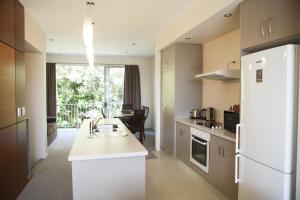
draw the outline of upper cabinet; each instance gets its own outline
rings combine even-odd
[[[243,49],[260,44],[264,43],[268,41],[268,35],[266,27],[267,26],[268,14],[268,0],[247,0],[242,2],[241,7],[241,14],[240,12],[241,18],[241,41],[242,49]]]
[[[292,36],[300,33],[300,1],[298,0],[269,0],[269,29],[270,27],[269,33],[270,31],[269,39],[271,40],[275,40],[290,36]]]
[[[0,129],[16,123],[15,100],[15,50],[10,47],[5,45],[0,42],[0,92],[1,96],[0,107]]]
[[[162,68],[162,72],[173,70],[175,65],[175,47],[174,45],[162,51],[161,61],[162,63],[161,62]]]
[[[15,43],[14,36],[14,0],[1,0],[0,3],[0,41],[12,47],[14,47],[15,46],[14,41]]]
[[[242,49],[246,49],[269,42],[285,38],[296,35],[300,33],[300,1],[298,0],[246,0],[241,3],[241,43]]]
[[[14,25],[15,43],[15,47],[18,51],[23,52],[24,52],[25,38],[24,18],[24,8],[22,4],[17,0],[14,0],[15,4],[13,5],[15,6],[14,13],[15,18]]]

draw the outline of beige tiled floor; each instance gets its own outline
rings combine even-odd
[[[200,176],[182,162],[168,155],[162,151],[163,152],[155,152],[157,159],[151,159],[147,160],[146,169],[146,199],[149,200],[226,200],[226,198]]]

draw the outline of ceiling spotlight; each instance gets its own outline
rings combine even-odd
[[[137,43],[132,43],[132,46],[135,46],[136,44]]]
[[[52,38],[50,38],[49,41],[54,42],[54,39]]]
[[[128,54],[128,51],[126,51],[125,54]]]
[[[191,37],[185,37],[185,40],[191,40]]]
[[[231,13],[227,13],[223,16],[226,17],[231,17],[233,15]]]

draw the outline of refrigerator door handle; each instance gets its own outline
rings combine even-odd
[[[239,178],[238,174],[239,170],[239,154],[235,155],[235,183],[239,183]]]
[[[238,153],[239,153],[240,149],[239,150],[239,145],[240,131],[240,126],[242,125],[238,124],[236,126],[236,137],[235,148],[235,152]]]

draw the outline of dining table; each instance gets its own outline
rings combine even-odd
[[[120,119],[123,123],[129,123],[131,120],[134,114],[134,111],[128,111],[124,112],[120,111],[121,112],[112,113],[111,116],[112,118],[116,118]]]

